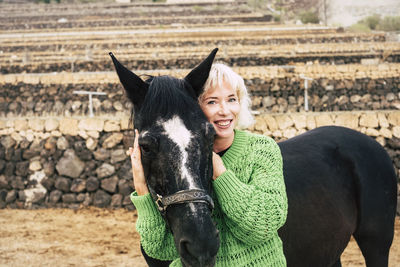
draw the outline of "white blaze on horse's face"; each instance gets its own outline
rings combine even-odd
[[[187,148],[191,142],[192,136],[191,132],[186,128],[182,120],[178,116],[174,116],[173,118],[167,121],[161,123],[162,127],[164,128],[165,132],[169,139],[176,143],[179,148],[181,155],[181,161],[180,168],[181,178],[187,181],[189,188],[187,189],[193,189],[197,188],[192,174],[188,171],[187,166],[188,155]]]

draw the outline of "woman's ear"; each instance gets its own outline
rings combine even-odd
[[[211,67],[216,54],[219,48],[215,48],[203,62],[202,62],[189,73],[184,79],[189,84],[190,84],[194,91],[197,98],[203,91],[203,87],[208,78]]]

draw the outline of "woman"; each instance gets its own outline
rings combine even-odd
[[[271,138],[238,130],[236,128],[249,126],[253,121],[249,110],[250,100],[243,79],[228,67],[222,64],[213,64],[203,94],[199,96],[199,104],[210,123],[214,126],[216,133],[213,149],[213,189],[218,200],[213,214],[213,218],[220,232],[221,244],[217,257],[216,266],[286,266],[281,240],[278,235],[277,230],[285,223],[287,212],[287,200],[282,168],[282,157],[278,146]],[[143,198],[150,198],[142,168],[137,137],[136,133],[134,148],[130,148],[133,169],[134,183],[136,191],[131,196],[131,200],[136,205],[142,203]],[[162,261],[150,258],[142,248],[142,252],[150,266],[168,266],[171,261]],[[180,259],[172,259],[171,266],[180,266]],[[139,233],[144,229],[138,229]]]

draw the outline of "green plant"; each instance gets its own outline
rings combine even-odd
[[[375,30],[380,23],[381,22],[381,18],[380,15],[376,14],[367,17],[360,22],[366,24],[370,29]]]
[[[387,16],[383,18],[377,27],[378,30],[389,31],[400,31],[400,16]]]
[[[320,22],[317,11],[316,11],[312,9],[311,10],[307,10],[300,12],[299,17],[302,23],[306,24],[309,23],[316,24]]]
[[[199,12],[203,11],[204,8],[202,6],[194,5],[192,8],[194,12]]]
[[[354,32],[369,32],[372,30],[364,23],[359,22],[359,23],[354,24],[349,27],[349,31]]]

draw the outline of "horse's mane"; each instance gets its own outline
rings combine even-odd
[[[184,118],[195,109],[197,102],[191,87],[184,80],[175,78],[168,76],[158,76],[156,77],[150,76],[145,82],[149,84],[149,88],[143,103],[140,108],[141,122],[145,125],[150,125],[154,123],[156,119],[160,116],[167,118],[169,118],[177,114]]]

